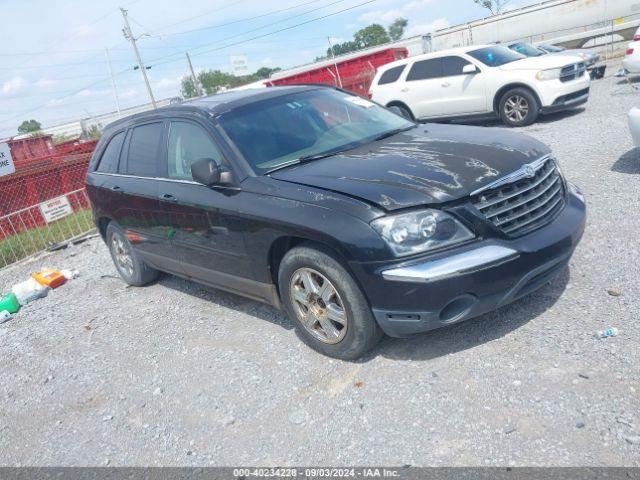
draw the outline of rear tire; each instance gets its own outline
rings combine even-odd
[[[132,247],[123,230],[116,223],[112,222],[107,226],[106,237],[107,245],[110,251],[113,262],[120,275],[126,283],[132,286],[143,286],[157,279],[159,273],[157,270],[150,267],[142,260]]]
[[[313,246],[303,245],[290,250],[281,261],[278,278],[280,297],[288,316],[296,325],[299,335],[308,346],[325,355],[339,359],[350,360],[356,359],[376,345],[383,335],[362,292],[351,275],[329,251]]]
[[[499,104],[499,114],[504,124],[510,127],[523,127],[533,124],[537,119],[539,115],[540,109],[538,102],[536,98],[531,91],[525,88],[515,88],[506,92],[501,98]]]

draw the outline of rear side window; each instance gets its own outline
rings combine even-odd
[[[109,142],[103,153],[96,171],[104,173],[116,173],[118,168],[118,163],[122,145],[124,140],[125,134],[124,132],[120,132],[113,137]]]
[[[398,80],[406,65],[402,65],[400,66],[394,67],[384,72],[381,76],[378,82],[378,85],[390,84]]]
[[[160,150],[163,127],[163,123],[153,123],[139,126],[132,129],[127,161],[127,174],[136,176],[153,177],[157,175],[157,163],[159,159]]]
[[[442,61],[440,57],[436,59],[433,59],[418,61],[413,64],[407,76],[407,81],[421,80],[438,78],[442,76]]]
[[[448,57],[443,57],[442,60],[443,77],[463,75],[463,70],[464,66],[471,64],[466,60],[460,57],[456,56],[452,56]]]

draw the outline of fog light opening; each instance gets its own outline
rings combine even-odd
[[[459,320],[466,316],[477,301],[477,297],[470,295],[465,295],[456,298],[447,304],[439,313],[439,318],[442,323],[451,323]]]

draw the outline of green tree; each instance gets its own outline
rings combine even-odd
[[[100,138],[101,137],[101,133],[99,127],[96,125],[92,125],[88,131],[87,134],[87,138],[91,140],[96,140]]]
[[[21,134],[33,133],[41,131],[41,123],[33,119],[32,119],[30,120],[26,120],[21,123],[17,130]]]
[[[390,38],[394,41],[398,40],[403,37],[404,31],[408,24],[408,20],[404,18],[400,17],[390,24],[387,30]]]
[[[269,78],[272,74],[281,70],[281,68],[279,67],[272,68],[268,67],[262,67],[256,71],[254,75],[260,79]]]
[[[181,93],[184,98],[193,98],[197,96],[197,92],[192,78],[191,76],[184,76],[181,81]]]
[[[358,31],[354,35],[354,42],[360,50],[361,49],[371,47],[389,42],[390,38],[385,28],[379,24],[372,24]]]
[[[252,74],[240,76],[236,76],[219,70],[211,70],[198,73],[198,81],[202,87],[206,95],[212,95],[224,88],[232,88],[267,78],[274,72],[281,70],[279,67],[274,68],[262,67]],[[193,98],[198,96],[191,76],[184,76],[181,81],[181,93],[184,98]]]
[[[511,0],[472,0],[477,4],[489,10],[493,16],[502,13],[507,4],[511,2]]]

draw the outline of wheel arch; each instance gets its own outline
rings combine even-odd
[[[316,238],[307,238],[302,236],[290,235],[285,235],[279,237],[273,241],[270,247],[267,259],[270,277],[275,286],[279,287],[278,275],[281,262],[285,255],[291,250],[299,246],[304,246],[314,248],[334,258],[351,276],[360,289],[364,292],[360,280],[350,267],[348,260],[348,255],[339,248],[326,241],[320,240]]]
[[[534,97],[538,103],[538,107],[541,108],[542,104],[540,97],[536,91],[532,86],[525,83],[519,82],[514,83],[510,83],[500,88],[496,93],[493,100],[493,111],[499,114],[499,105],[502,98],[506,92],[512,89],[519,88],[525,89],[531,93]]]
[[[412,119],[415,120],[415,116],[410,107],[405,103],[401,101],[397,100],[395,100],[388,102],[385,107],[389,107],[396,106],[401,107],[407,110],[411,116]]]
[[[113,220],[111,218],[107,217],[100,217],[96,222],[98,230],[99,233],[103,240],[106,241],[106,234],[108,226]]]

